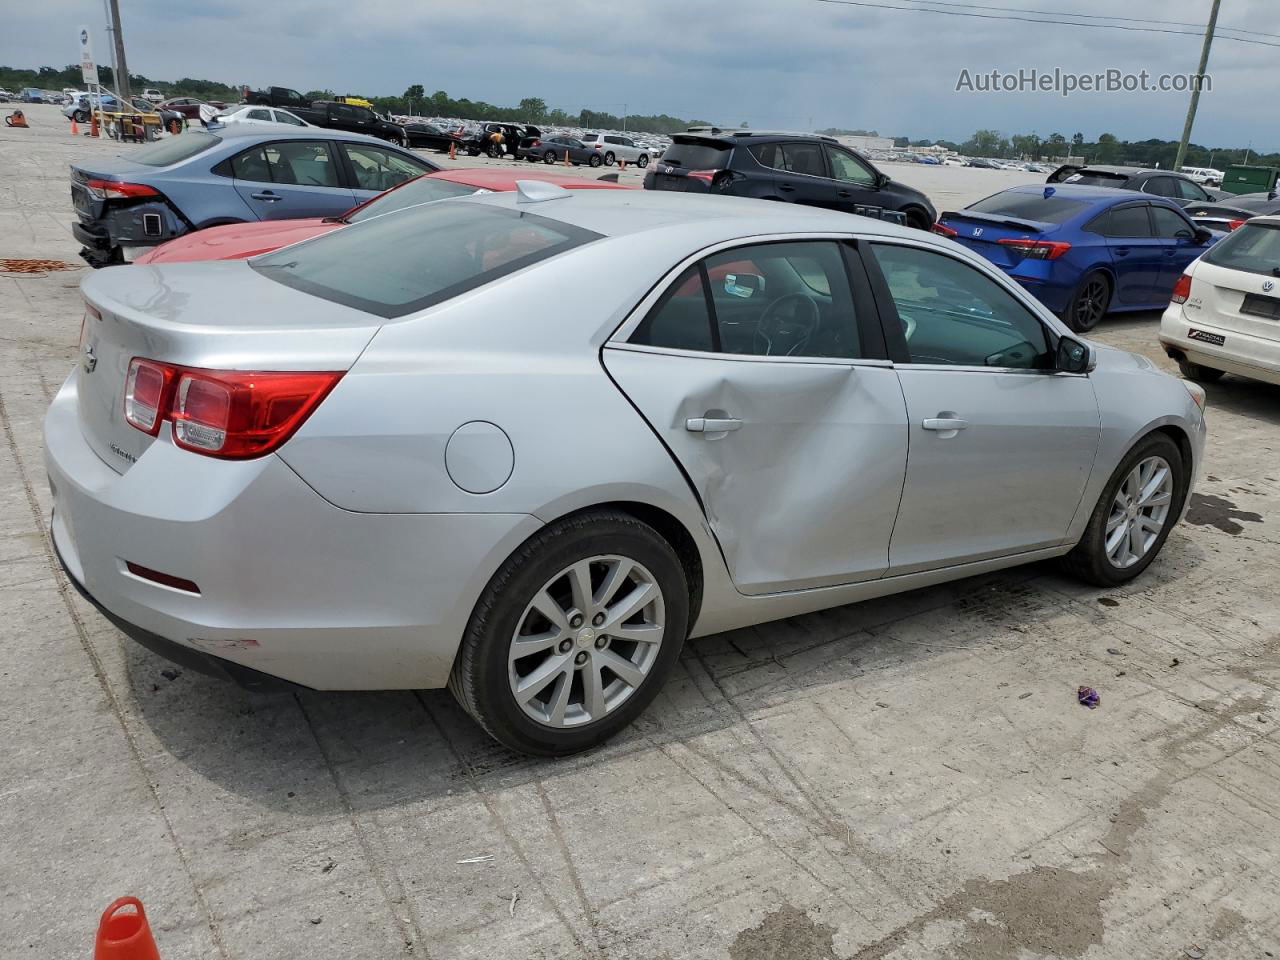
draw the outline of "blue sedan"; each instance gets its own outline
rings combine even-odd
[[[97,158],[71,164],[71,194],[78,220],[72,230],[83,246],[80,255],[95,267],[130,261],[148,249],[180,235],[209,226],[251,221],[337,216],[357,204],[411,178],[440,169],[437,165],[411,152],[370,136],[333,130],[270,124],[224,126],[183,133],[114,157]]]
[[[943,212],[932,230],[959,242],[993,262],[1031,292],[1076,331],[1089,331],[1109,312],[1163,309],[1168,305],[1174,285],[1184,269],[1222,235],[1196,226],[1172,200],[1113,189],[1060,184],[1019,186],[986,198],[958,212]]]

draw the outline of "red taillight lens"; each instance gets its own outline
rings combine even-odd
[[[126,417],[132,425],[154,436],[164,418],[173,422],[173,442],[181,448],[221,458],[242,459],[260,456],[275,450],[295,432],[341,378],[343,372],[242,372],[201,370],[160,364],[137,358],[131,363],[126,392]],[[150,417],[151,409],[164,413]]]
[[[127,375],[124,402],[125,419],[134,427],[153,436],[157,434],[163,418],[161,414],[172,369],[150,361],[135,358],[131,361]]]
[[[86,186],[100,199],[119,199],[160,196],[157,190],[147,185],[97,179],[87,179]]]
[[[958,235],[958,231],[940,222],[932,224],[930,230],[936,234],[949,238],[953,238]]]
[[[710,184],[714,181],[715,177],[723,171],[717,169],[710,169],[706,170],[691,170],[686,173],[687,177],[698,179]]]
[[[1229,230],[1233,231],[1237,229],[1247,221],[1243,219],[1235,219],[1228,222],[1228,226]]]
[[[1171,298],[1171,303],[1178,304],[1182,304],[1186,302],[1189,297],[1192,285],[1192,277],[1188,274],[1183,273],[1178,279],[1173,290]]]
[[[1001,238],[996,243],[1018,253],[1026,259],[1055,260],[1067,253],[1071,249],[1071,244],[1067,242],[1043,241],[1032,240],[1025,238]]]

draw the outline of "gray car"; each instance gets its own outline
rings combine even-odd
[[[148,249],[173,238],[209,226],[255,221],[335,216],[407,179],[438,170],[439,166],[410,151],[369,136],[328,129],[253,122],[194,130],[114,156],[98,156],[71,164],[71,195],[77,218],[72,232],[83,245],[80,255],[94,267],[129,262]]]
[[[449,687],[481,726],[514,750],[566,754],[599,743],[632,721],[655,696],[687,639],[1058,556],[1086,581],[1110,587],[1130,581],[1153,561],[1185,507],[1204,446],[1203,392],[1134,355],[1081,340],[989,262],[946,239],[863,217],[748,199],[631,191],[575,191],[526,180],[516,190],[413,206],[247,261],[121,267],[88,276],[80,363],[53,400],[44,425],[54,544],[71,579],[125,632],[164,656],[253,685],[283,680],[324,690]],[[564,290],[592,309],[563,310]]]

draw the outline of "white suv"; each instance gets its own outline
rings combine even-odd
[[[142,97],[149,102],[154,104],[158,104],[164,101],[164,95],[158,90],[153,88],[143,89]]]
[[[582,141],[589,149],[594,149],[604,165],[610,166],[619,161],[635,164],[639,168],[646,168],[652,155],[651,150],[637,144],[628,137],[617,134],[589,133],[583,136]],[[594,156],[590,161],[590,166],[600,166]]]
[[[1280,385],[1280,215],[1251,219],[1207,250],[1187,268],[1174,287],[1172,301],[1162,317],[1159,338],[1166,354],[1177,361],[1184,378],[1200,381],[1214,381],[1225,372]]]

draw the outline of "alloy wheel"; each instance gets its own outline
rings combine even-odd
[[[548,580],[525,608],[509,645],[508,670],[510,691],[523,712],[537,722],[553,728],[577,727],[598,720],[622,705],[642,686],[654,666],[665,635],[665,606],[662,590],[649,570],[635,560],[619,555],[603,555],[577,561]]]
[[[1170,465],[1163,457],[1153,456],[1140,461],[1128,474],[1117,490],[1105,528],[1105,551],[1109,562],[1116,568],[1125,569],[1137,563],[1147,555],[1159,537],[1167,521],[1173,497],[1174,477]]]
[[[1106,308],[1108,297],[1108,290],[1106,282],[1098,278],[1093,278],[1083,288],[1075,304],[1074,318],[1079,330],[1090,330],[1101,320]]]

